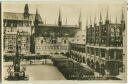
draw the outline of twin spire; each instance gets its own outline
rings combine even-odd
[[[62,19],[61,14],[61,10],[59,8],[59,13],[58,22],[58,26],[62,26]],[[82,27],[82,21],[81,16],[81,12],[80,10],[79,21],[78,23],[80,28]],[[39,17],[38,10],[37,8],[36,11],[35,21],[39,21]],[[66,17],[66,22],[65,22],[67,25],[67,19]],[[28,5],[27,4],[27,6],[28,6]],[[26,7],[26,6],[25,5],[25,7]]]
[[[59,12],[58,23],[59,26],[62,26],[62,19],[61,14],[61,10],[59,8]],[[81,29],[82,26],[82,20],[81,15],[81,11],[80,11],[78,24]],[[109,13],[107,8],[106,17],[106,23],[109,23],[110,19],[109,21]],[[121,22],[124,22],[125,19],[123,9],[122,11],[121,18]],[[103,21],[102,20],[102,15],[100,11],[100,15],[99,22],[101,25]],[[38,9],[36,9],[36,18],[34,19],[39,19]],[[95,14],[94,21],[94,26],[96,23],[96,16]],[[26,10],[28,10],[28,4],[26,4],[25,7]],[[90,25],[92,25],[91,16],[90,17]],[[88,26],[88,20],[86,20],[86,26]],[[115,21],[117,24],[117,18],[116,16],[116,21]],[[66,19],[66,25],[67,23],[67,17]],[[25,12],[26,12],[26,11],[25,10]]]
[[[61,14],[61,10],[59,8],[59,12],[58,23],[59,26],[62,26],[62,19]],[[82,20],[81,16],[81,12],[80,10],[79,18],[79,22],[78,22],[80,29],[82,26]],[[66,17],[66,22],[65,22],[67,25],[67,19]]]

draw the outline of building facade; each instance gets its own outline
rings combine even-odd
[[[38,37],[36,38],[35,39],[35,44],[36,42],[35,47],[35,53],[37,54],[46,55],[59,54],[63,54],[67,52],[69,47],[69,43],[67,39],[65,38],[58,38],[58,39],[55,43],[54,39],[52,42],[51,40],[53,39],[50,38]]]
[[[73,43],[71,43],[70,46],[70,52],[69,50],[70,56],[69,54],[70,58],[71,58],[80,63],[86,63],[85,58],[86,54],[85,49],[85,44]]]
[[[15,55],[16,49],[16,43],[17,33],[15,32],[9,32],[8,34],[7,32],[5,36],[4,34],[4,55]]]
[[[98,26],[95,22],[94,25],[90,24],[91,25],[86,26],[86,60],[88,65],[93,68],[98,72],[102,73],[102,75],[112,76],[116,76],[120,74],[120,73],[124,71],[123,58],[123,32],[125,28],[125,23],[123,11],[122,14],[120,24],[119,22],[118,24],[116,19],[115,23],[111,23],[109,18],[108,15],[108,11],[107,13],[106,20],[104,24],[103,23],[101,13],[100,16],[100,21]]]
[[[23,32],[14,32],[6,33],[6,35],[4,37],[4,55],[10,55],[14,56],[16,51],[16,42],[18,41],[20,45],[19,44],[20,48],[20,54],[29,54],[30,52],[30,34],[29,36],[28,32],[21,31]]]
[[[25,55],[29,55],[30,53],[30,34],[29,36],[28,32],[27,32],[21,31],[23,32],[18,32],[17,35],[17,39],[19,47],[20,53],[20,54]]]
[[[63,25],[61,16],[61,12],[59,10],[58,24],[48,24],[40,23],[38,19],[38,11],[36,14],[34,29],[35,27],[35,33],[31,36],[33,36],[32,39],[35,40],[31,42],[35,42],[31,44],[35,45],[35,48],[34,47],[33,45],[32,48],[33,49],[36,49],[32,51],[39,54],[44,54],[42,55],[49,54],[66,54],[64,53],[68,52],[70,42],[75,36],[77,32],[81,30],[81,23],[79,20],[78,25]]]
[[[34,32],[32,26],[34,25],[35,21],[36,14],[33,14],[29,13],[29,9],[28,4],[25,4],[24,13],[20,13],[6,12],[3,13],[3,21],[4,37],[4,53],[8,55],[8,54],[10,55],[14,55],[14,54],[16,51],[16,42],[17,40],[15,39],[22,39],[19,41],[24,43],[21,43],[21,54],[25,54],[29,52],[30,52],[30,34],[31,36]],[[40,16],[41,15],[38,15],[38,19],[41,23],[42,21],[40,20],[42,20]],[[22,40],[23,39],[25,40]],[[29,42],[26,42],[27,41]]]
[[[98,77],[101,73],[101,76],[110,77],[115,77],[123,73],[124,73],[125,69],[124,64],[125,53],[124,55],[124,39],[123,39],[125,27],[125,21],[123,12],[122,11],[121,20],[119,24],[116,19],[115,23],[110,22],[110,20],[108,16],[108,12],[107,11],[107,15],[105,23],[103,23],[101,13],[100,16],[100,21],[98,25],[94,20],[94,24],[90,24],[86,26],[86,33],[85,42],[81,43],[82,41],[79,42],[79,38],[81,38],[80,40],[82,40],[82,34],[81,36],[79,35],[83,33],[81,33],[75,36],[76,37],[74,42],[70,43],[69,55],[66,55],[80,63],[84,63],[88,65],[88,66],[94,70],[94,72],[99,73],[99,75],[94,75]]]
[[[86,40],[86,35],[84,30],[80,30],[82,31],[78,31],[73,40],[74,41],[70,41],[70,47],[69,45],[70,49],[69,47],[70,58],[74,59],[76,61],[81,63],[85,63],[85,55],[86,57],[85,46],[86,41],[85,38]]]

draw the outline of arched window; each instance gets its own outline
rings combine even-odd
[[[119,36],[120,31],[118,27],[116,30],[116,36]]]
[[[116,27],[112,27],[111,30],[111,36],[114,36],[114,28]]]

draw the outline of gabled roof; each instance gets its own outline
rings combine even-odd
[[[4,12],[3,16],[5,16],[2,18],[12,20],[25,20],[34,21],[35,19],[35,14],[29,14],[29,19],[25,19],[24,17],[24,13],[18,13],[8,12]],[[40,18],[39,17],[40,21],[42,21],[41,16],[39,16]]]

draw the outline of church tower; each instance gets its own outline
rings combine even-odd
[[[35,19],[34,23],[35,29],[35,34],[39,33],[38,32],[38,30],[37,29],[40,22],[39,19],[38,9],[36,9]]]
[[[29,9],[28,4],[25,4],[24,13],[24,19],[28,19],[29,17]]]

